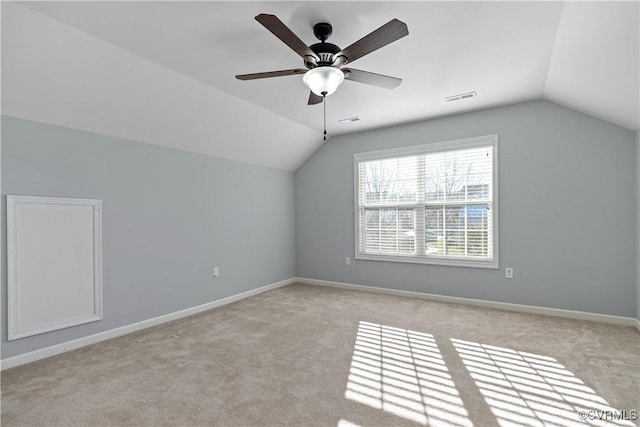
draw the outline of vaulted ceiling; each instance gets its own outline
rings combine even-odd
[[[547,99],[636,131],[640,127],[639,2],[340,2],[251,2],[183,1],[135,2],[48,2],[2,2],[2,114],[294,171],[322,144],[322,105],[306,106],[308,94],[300,75],[242,82],[233,77],[237,74],[302,67],[302,59],[253,19],[259,13],[275,14],[307,44],[316,43],[311,27],[318,21],[333,24],[332,43],[345,47],[395,17],[408,24],[409,35],[353,63],[355,68],[403,78],[400,87],[389,90],[347,81],[327,101],[328,133],[336,135],[535,99]],[[476,98],[447,103],[445,97],[471,91],[478,93]],[[338,120],[356,116],[361,120],[343,125]]]

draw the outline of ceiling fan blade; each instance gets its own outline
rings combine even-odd
[[[308,105],[315,105],[323,102],[323,97],[320,96],[310,91],[310,93],[308,101]]]
[[[403,79],[355,69],[347,68],[342,69],[345,73],[345,79],[352,81],[371,85],[388,89],[392,89],[400,85]]]
[[[315,53],[296,35],[278,18],[274,15],[266,14],[259,14],[254,18],[260,23],[282,41],[293,50],[301,57],[310,56],[318,60],[320,60]]]
[[[289,70],[284,70],[265,72],[253,73],[249,74],[237,75],[235,77],[240,80],[250,80],[266,78],[294,75],[303,74],[308,71],[305,69],[287,69]]]
[[[346,57],[347,61],[350,63],[405,36],[408,35],[408,29],[405,23],[396,19],[392,20],[347,47],[335,55],[336,58],[342,56]]]

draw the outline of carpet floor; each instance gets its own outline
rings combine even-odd
[[[640,335],[635,328],[517,313],[364,292],[294,284],[206,312],[2,372],[1,422],[3,426],[330,426],[348,427],[381,425],[476,426],[533,426],[634,425],[631,420],[640,408]]]

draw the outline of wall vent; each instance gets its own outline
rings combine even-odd
[[[361,119],[357,116],[355,116],[351,117],[342,119],[339,119],[338,122],[342,124],[348,124],[350,123],[359,121]]]
[[[444,98],[446,102],[452,102],[477,97],[477,94],[474,90],[473,92],[469,92],[461,94],[450,96]]]

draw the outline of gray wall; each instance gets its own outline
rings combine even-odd
[[[6,342],[6,258],[2,257],[2,359],[11,356],[191,307],[295,276],[294,229],[294,173],[277,170],[13,118],[2,117],[2,228],[6,236],[5,206],[7,194],[16,194],[103,199],[103,274],[104,320],[63,330]],[[220,266],[221,277],[215,280],[210,277],[214,266]],[[2,238],[2,253],[6,253],[6,239]]]
[[[333,138],[311,157],[296,173],[296,264],[298,277],[318,279],[446,295],[633,317],[636,313],[635,198],[635,186],[634,133],[628,130],[545,101],[534,101],[520,104]],[[353,153],[448,140],[493,133],[499,134],[500,270],[354,260],[350,266],[345,266],[345,256],[354,256]],[[504,267],[513,267],[515,279],[504,279]]]
[[[636,162],[635,166],[636,172],[636,250],[636,318],[640,321],[640,130],[635,132],[635,158]]]

